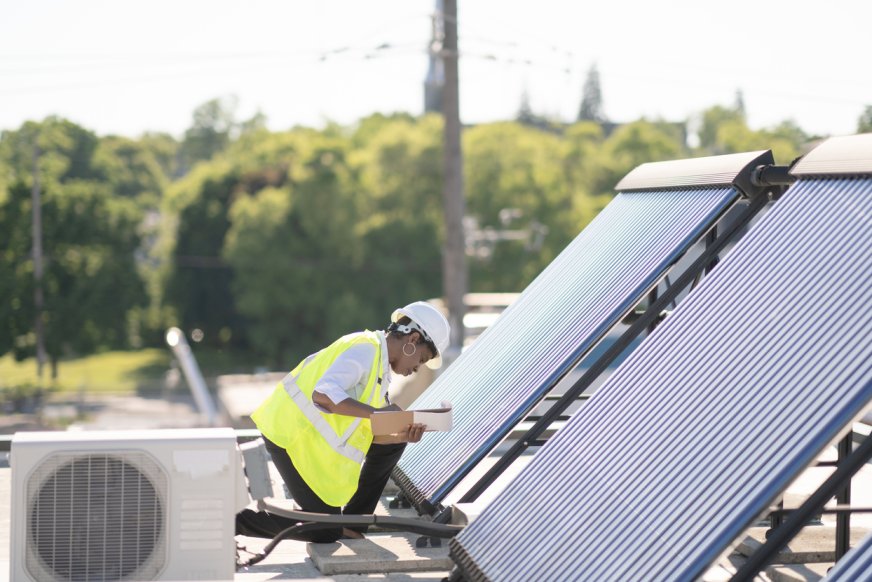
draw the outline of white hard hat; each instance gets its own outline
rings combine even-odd
[[[432,369],[438,369],[442,364],[442,355],[449,345],[450,337],[450,327],[449,323],[442,313],[431,304],[422,301],[418,301],[395,310],[390,320],[395,323],[403,316],[409,317],[423,333],[426,339],[432,342],[437,352],[433,358],[426,362],[426,366]]]

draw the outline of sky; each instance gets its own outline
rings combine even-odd
[[[298,125],[321,127],[330,121],[346,125],[374,112],[421,114],[434,0],[147,0],[0,0],[0,130],[17,129],[23,122],[57,114],[98,133],[137,136],[146,131],[163,131],[181,137],[196,106],[215,98],[236,98],[238,120],[263,112],[269,128],[278,131]],[[618,123],[644,118],[678,121],[696,117],[712,105],[732,106],[741,90],[751,128],[762,129],[790,119],[811,135],[851,135],[865,106],[872,105],[872,1],[702,0],[603,0],[597,3],[565,0],[458,0],[461,120],[470,124],[515,118],[525,91],[534,112],[563,122],[576,119],[585,76],[593,64],[599,70],[605,114]]]

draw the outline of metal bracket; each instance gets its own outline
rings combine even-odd
[[[244,469],[249,485],[249,492],[253,500],[265,499],[273,496],[272,482],[268,468],[269,456],[265,447],[265,442],[261,437],[238,445],[243,457]]]

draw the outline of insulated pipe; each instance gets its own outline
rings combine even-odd
[[[340,515],[316,513],[290,510],[264,500],[258,500],[258,509],[284,517],[299,521],[304,524],[313,523],[351,526],[374,525],[389,527],[429,536],[447,538],[454,537],[462,530],[464,526],[437,523],[421,519],[384,516],[371,514],[353,515]]]
[[[793,184],[797,178],[789,173],[792,166],[760,165],[755,168],[751,174],[751,184],[757,187],[764,188],[774,186],[787,186]]]
[[[217,416],[216,407],[207,388],[205,381],[183,332],[178,327],[173,327],[166,331],[165,339],[181,366],[185,377],[193,395],[198,408],[206,418],[208,426],[217,426]]]
[[[347,525],[368,525],[376,523],[375,516],[349,516],[307,513],[289,511],[280,513],[285,517],[294,516],[318,517],[331,520],[330,522],[308,521],[287,528],[274,537],[260,552],[256,553],[249,559],[243,562],[237,562],[237,569],[250,567],[262,561],[273,551],[280,541],[287,538],[296,539],[303,541],[307,539],[301,535],[310,532],[336,527],[330,523],[343,523]],[[405,527],[410,531],[427,535],[438,535],[443,538],[447,536],[422,527],[428,522],[405,518],[380,518],[377,523],[384,524],[388,521],[396,521],[415,522],[422,525],[418,527]],[[454,527],[460,529],[460,526],[443,526],[447,527]],[[366,522],[365,518],[373,518]],[[456,531],[450,535],[456,535]]]

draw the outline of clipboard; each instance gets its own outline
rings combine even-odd
[[[448,402],[442,402],[442,408],[399,411],[376,411],[370,417],[372,432],[374,436],[390,435],[399,433],[411,424],[425,424],[425,431],[449,431],[452,426],[452,405]]]

